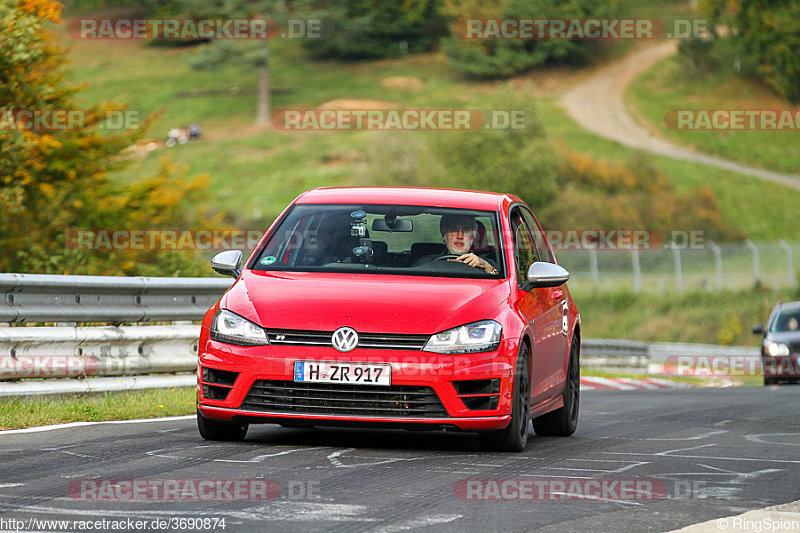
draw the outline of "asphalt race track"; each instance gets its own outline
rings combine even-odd
[[[579,430],[573,438],[532,438],[524,454],[482,453],[474,434],[287,428],[252,425],[244,443],[210,443],[200,440],[193,418],[140,423],[99,424],[25,433],[0,433],[0,529],[7,529],[11,518],[41,530],[74,531],[78,529],[31,520],[139,520],[151,525],[155,519],[177,520],[163,529],[176,531],[179,518],[225,519],[225,530],[196,523],[193,531],[401,531],[405,530],[512,531],[667,531],[698,522],[800,499],[800,385],[762,388],[602,391],[583,392]],[[119,487],[119,480],[254,480],[280,491],[273,499],[223,501],[226,491],[213,501],[151,501],[110,501],[98,487]],[[527,497],[520,501],[476,500],[475,494],[498,497],[487,480],[533,480],[551,482],[600,479],[606,488],[619,480],[641,480],[664,488],[664,495],[655,498],[577,499]],[[469,500],[458,498],[456,487],[465,486],[465,480],[482,480]],[[82,493],[74,488],[89,479],[98,492]]]

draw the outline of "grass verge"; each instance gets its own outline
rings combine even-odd
[[[212,71],[193,71],[185,61],[196,50],[151,48],[138,41],[95,42],[71,40],[62,34],[63,41],[71,47],[72,81],[90,85],[79,97],[87,104],[110,99],[128,103],[130,108],[145,114],[163,110],[160,122],[150,130],[154,140],[165,140],[168,128],[197,121],[204,129],[204,140],[173,148],[162,147],[143,155],[140,161],[114,176],[123,181],[155,174],[160,158],[168,156],[191,173],[210,173],[209,204],[236,214],[242,219],[264,225],[298,194],[310,187],[360,184],[365,156],[373,144],[385,141],[386,132],[329,132],[261,130],[252,126],[257,98],[251,91],[257,85],[256,72],[230,66]],[[273,109],[308,108],[339,99],[389,102],[399,108],[439,108],[508,109],[511,94],[516,109],[536,109],[552,139],[563,139],[570,148],[617,163],[630,159],[633,150],[583,131],[556,104],[557,96],[572,84],[581,71],[563,68],[539,70],[507,81],[479,83],[462,80],[449,66],[444,53],[433,53],[393,60],[347,63],[309,61],[296,41],[278,40],[271,44],[273,85],[278,89],[272,99]],[[800,240],[800,229],[795,218],[800,192],[716,168],[654,156],[655,163],[681,191],[705,184],[715,190],[723,217],[754,240]],[[383,86],[384,79],[398,74],[419,80],[421,87],[415,90]],[[221,93],[187,96],[186,92],[216,90]],[[403,132],[398,137],[411,141],[416,132]],[[672,9],[673,2],[662,2],[664,9]],[[782,151],[788,159],[793,150]]]
[[[169,389],[154,389],[107,393],[73,394],[60,396],[12,398],[0,398],[0,430],[17,429],[54,424],[82,421],[98,421],[121,420],[187,415],[195,413],[196,392],[193,386]]]
[[[581,316],[584,338],[620,338],[650,342],[683,342],[727,345],[758,346],[759,338],[750,333],[752,325],[765,322],[776,302],[795,300],[799,295],[763,289],[753,289],[740,291],[668,293],[662,294],[633,293],[629,291],[572,293]]]
[[[631,84],[626,94],[627,101],[634,109],[634,115],[640,117],[650,128],[671,141],[745,164],[790,173],[800,173],[800,153],[796,150],[798,131],[702,131],[669,129],[666,125],[664,116],[672,110],[703,109],[707,110],[722,109],[796,109],[793,105],[778,96],[766,86],[757,82],[739,78],[731,73],[710,73],[704,76],[690,71],[679,57],[672,57],[655,65]]]

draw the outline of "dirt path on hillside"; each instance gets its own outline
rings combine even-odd
[[[698,152],[672,143],[655,135],[634,121],[625,108],[623,97],[626,89],[636,76],[677,51],[677,41],[668,41],[658,45],[635,51],[619,60],[602,67],[563,95],[560,102],[570,116],[585,129],[603,137],[631,147],[676,159],[696,162],[726,169],[784,185],[800,190],[800,176],[776,172],[744,165],[719,157]]]

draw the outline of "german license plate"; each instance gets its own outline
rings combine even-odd
[[[340,383],[372,385],[391,385],[391,365],[387,363],[362,363],[318,361],[294,361],[294,382]]]

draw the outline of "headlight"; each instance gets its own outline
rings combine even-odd
[[[789,349],[788,345],[783,343],[779,343],[769,342],[767,345],[767,353],[771,356],[785,356],[789,355]]]
[[[210,337],[214,340],[231,344],[250,346],[251,345],[262,345],[269,344],[266,334],[263,328],[252,322],[238,315],[226,310],[219,310],[212,320],[210,331]]]
[[[444,331],[431,336],[424,347],[423,351],[446,354],[482,352],[495,350],[499,345],[502,333],[502,326],[497,322],[490,320],[483,320]]]

